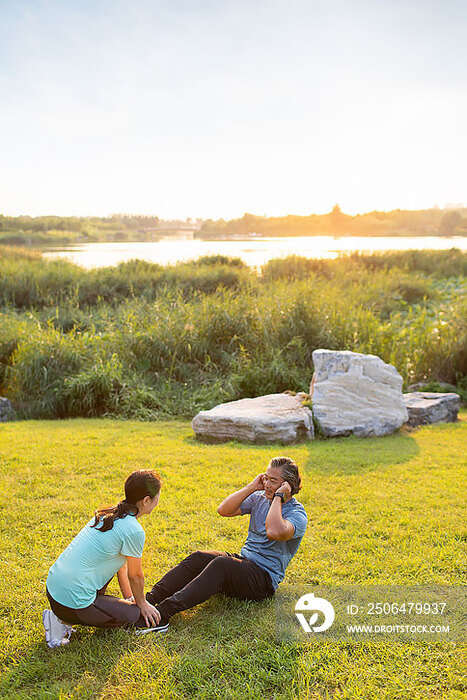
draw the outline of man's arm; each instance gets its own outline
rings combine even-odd
[[[292,539],[295,533],[294,525],[289,521],[282,517],[282,499],[278,497],[274,497],[267,515],[265,523],[266,533],[268,539],[278,541],[286,541]],[[275,493],[283,493],[287,501],[291,499],[291,487],[288,482],[284,482]]]
[[[255,492],[264,488],[263,481],[264,474],[258,474],[251,483],[225,498],[223,502],[219,505],[217,510],[220,515],[224,517],[232,517],[241,515],[240,504],[250,495]]]

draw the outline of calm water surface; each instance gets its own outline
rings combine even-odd
[[[467,251],[467,237],[341,237],[323,236],[301,237],[273,237],[220,240],[206,240],[196,239],[186,236],[168,236],[155,241],[145,242],[112,242],[88,243],[58,248],[43,248],[44,256],[52,258],[65,258],[86,268],[109,266],[136,258],[164,265],[177,262],[195,259],[201,256],[219,254],[240,258],[251,267],[258,268],[272,258],[279,258],[294,254],[305,257],[334,258],[340,253],[355,251],[371,252],[393,250],[424,249],[446,249],[454,247]]]

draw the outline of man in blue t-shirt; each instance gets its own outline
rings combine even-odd
[[[146,595],[147,601],[156,606],[161,616],[160,625],[139,631],[155,631],[161,627],[166,628],[172,615],[203,602],[216,593],[221,592],[229,596],[250,600],[260,600],[272,596],[284,577],[286,568],[297,551],[307,526],[307,517],[304,507],[293,496],[301,489],[301,480],[297,465],[288,457],[276,457],[270,461],[265,473],[260,474],[248,485],[227,497],[217,508],[220,516],[229,517],[251,514],[247,539],[239,555],[215,550],[194,552],[164,576]]]

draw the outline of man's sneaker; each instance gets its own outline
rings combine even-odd
[[[54,648],[68,643],[71,635],[75,631],[73,627],[61,621],[52,611],[53,610],[45,609],[42,616],[46,642],[49,648]]]
[[[134,633],[139,636],[149,633],[167,633],[169,626],[168,621],[167,623],[156,625],[158,626],[140,628],[136,629]]]

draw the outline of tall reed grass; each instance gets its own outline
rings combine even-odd
[[[33,256],[0,253],[0,297],[3,308],[0,317],[0,382],[3,394],[14,400],[21,414],[30,417],[54,417],[111,415],[146,419],[161,416],[189,416],[218,402],[284,390],[308,391],[312,373],[312,351],[319,347],[374,353],[397,367],[407,385],[419,381],[445,381],[462,385],[467,371],[467,347],[465,279],[459,272],[465,263],[465,254],[425,252],[432,267],[438,259],[442,268],[454,273],[444,278],[436,267],[430,275],[422,271],[424,252],[400,254],[381,265],[386,256],[351,256],[333,261],[310,261],[298,258],[270,261],[259,277],[236,260],[206,259],[165,268],[141,261],[88,272],[66,262],[47,262]]]

